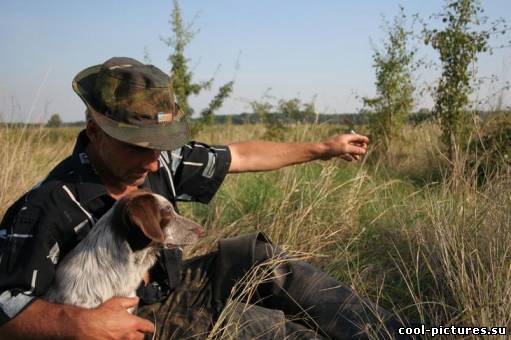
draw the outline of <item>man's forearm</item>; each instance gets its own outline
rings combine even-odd
[[[35,301],[13,319],[9,321],[0,328],[0,339],[25,339],[29,338],[46,339],[56,339],[73,338],[77,328],[77,321],[81,312],[86,309],[68,305],[52,304],[40,299]]]
[[[324,149],[320,143],[284,143],[264,141],[249,141],[230,144],[229,146],[231,153],[231,164],[229,170],[230,173],[273,170],[292,165],[310,161],[321,158],[324,153]]]
[[[119,297],[113,297],[95,308],[89,309],[68,305],[54,304],[41,300],[37,300],[0,328],[0,339],[71,339],[122,339],[126,338],[135,339],[144,339],[144,333],[154,333],[154,324],[147,320],[131,314],[126,310],[137,305],[139,298]]]

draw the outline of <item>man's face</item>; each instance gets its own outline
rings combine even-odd
[[[141,147],[122,142],[111,137],[101,130],[94,122],[92,127],[88,126],[88,134],[94,146],[96,154],[100,163],[101,170],[100,170],[102,177],[108,177],[101,179],[109,181],[115,184],[122,184],[132,186],[140,186],[149,172],[157,171],[159,166],[158,159],[160,151]]]

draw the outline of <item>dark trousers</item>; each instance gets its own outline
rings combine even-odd
[[[404,324],[371,301],[357,295],[354,291],[338,282],[310,264],[290,258],[263,235],[259,233],[219,241],[219,250],[187,261],[183,265],[181,283],[163,301],[143,306],[138,309],[137,314],[155,323],[157,330],[155,339],[217,338],[244,339],[322,339],[326,338],[341,339],[364,339],[368,338],[385,339],[398,338],[396,330]]]

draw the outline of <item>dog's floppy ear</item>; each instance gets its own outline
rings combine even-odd
[[[164,235],[160,225],[160,211],[157,199],[150,193],[138,193],[140,194],[129,195],[121,199],[118,203],[113,218],[118,223],[113,223],[117,227],[120,234],[123,235],[133,251],[142,249],[148,245],[151,241],[164,242]]]

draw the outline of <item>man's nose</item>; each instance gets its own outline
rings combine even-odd
[[[147,150],[146,155],[144,167],[145,170],[152,172],[157,171],[159,167],[159,164],[158,160],[161,152],[157,150]]]

